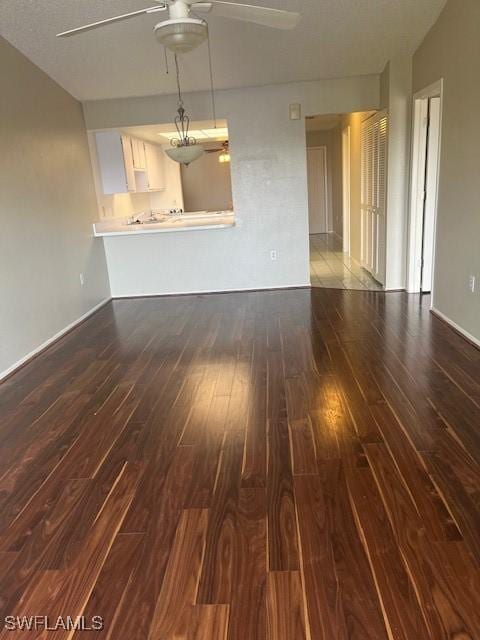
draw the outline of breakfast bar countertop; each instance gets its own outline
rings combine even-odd
[[[220,211],[218,212],[200,212],[172,214],[161,216],[158,220],[144,219],[139,215],[140,222],[131,223],[129,224],[125,218],[106,220],[92,224],[95,237],[141,235],[181,231],[217,229],[235,227],[235,219],[233,211]]]

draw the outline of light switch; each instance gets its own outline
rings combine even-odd
[[[301,104],[299,103],[291,103],[289,107],[289,112],[290,120],[300,120],[301,118]]]

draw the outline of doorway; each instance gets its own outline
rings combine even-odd
[[[371,247],[365,240],[373,238],[376,247],[382,248],[382,239],[377,232],[379,225],[371,225],[371,231],[367,237],[366,214],[378,210],[372,205],[379,205],[383,192],[381,179],[385,163],[382,159],[380,119],[375,118],[376,111],[345,114],[334,114],[306,116],[306,131],[309,215],[310,277],[311,285],[315,287],[366,290],[382,290],[382,285],[379,279],[379,260],[365,259],[365,247]],[[362,197],[363,192],[378,194],[374,203]],[[363,183],[366,175],[375,180],[371,187]],[[368,140],[369,154],[363,151]],[[369,255],[378,255],[371,250]]]
[[[428,87],[414,96],[413,109],[414,128],[413,133],[409,244],[408,283],[408,292],[431,293],[433,298],[436,224],[441,130],[442,98],[442,81]]]
[[[327,185],[327,155],[325,145],[318,147],[311,147],[307,149],[307,166],[308,188],[309,218],[309,234],[323,234],[328,232],[328,208]]]

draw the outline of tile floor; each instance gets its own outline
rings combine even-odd
[[[382,286],[355,260],[343,253],[341,239],[334,234],[312,234],[310,238],[310,263],[311,285],[317,287],[343,289],[374,290],[382,290]]]

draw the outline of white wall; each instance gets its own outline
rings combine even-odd
[[[0,37],[0,76],[2,85],[0,99],[0,276],[0,378],[4,376],[13,366],[110,295],[104,252],[101,242],[92,238],[91,225],[97,213],[87,140],[81,105],[3,39]],[[85,287],[80,285],[79,273],[86,275]]]
[[[480,342],[480,234],[480,130],[479,121],[480,99],[480,40],[479,36],[480,4],[477,0],[450,0],[413,58],[413,91],[417,92],[442,78],[444,79],[440,172],[438,202],[433,304],[436,309],[474,339]],[[474,294],[469,291],[468,282],[470,274],[477,276],[477,289]]]
[[[172,160],[164,153],[165,190],[149,193],[150,208],[154,210],[170,209],[175,208],[184,208],[184,203],[182,182],[180,166],[178,163]],[[165,149],[165,145],[162,147]]]
[[[234,229],[161,234],[145,237],[105,238],[105,244],[113,296],[217,290],[295,286],[309,284],[308,212],[307,195],[305,122],[288,120],[289,103],[301,102],[304,116],[375,109],[379,104],[379,76],[360,77],[221,91],[217,92],[217,110],[220,117],[228,120],[232,160],[231,164],[233,200],[238,224]],[[176,96],[149,96],[149,97],[87,102],[84,107],[88,129],[99,129],[153,124],[170,120],[176,109]],[[210,119],[210,97],[207,91],[184,96],[187,112],[195,120]],[[277,250],[278,260],[270,260],[270,250]]]

